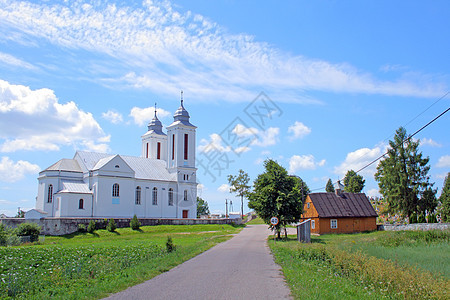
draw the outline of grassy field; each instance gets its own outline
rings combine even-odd
[[[277,262],[281,265],[287,281],[295,299],[305,298],[316,299],[378,299],[382,298],[405,299],[448,299],[450,295],[450,283],[448,275],[450,246],[449,245],[449,232],[375,232],[364,234],[342,235],[326,235],[314,238],[312,244],[301,244],[295,241],[294,237],[286,241],[268,241]]]
[[[21,298],[45,299],[49,297],[63,299],[97,299],[142,282],[168,270],[217,244],[230,238],[232,234],[239,232],[241,228],[228,225],[203,225],[181,226],[147,226],[138,231],[133,231],[129,228],[119,229],[112,233],[105,230],[99,230],[92,234],[86,233],[69,235],[61,237],[47,237],[37,245],[27,245],[16,247],[0,247],[0,299]],[[176,251],[168,252],[165,245],[169,235],[176,246]]]
[[[265,224],[263,220],[259,217],[258,217],[254,219],[253,219],[250,221],[245,224],[254,225],[258,225]]]

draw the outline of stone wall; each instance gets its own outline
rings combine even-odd
[[[46,235],[64,235],[73,233],[78,230],[78,224],[84,224],[87,228],[87,226],[91,220],[95,220],[97,229],[105,229],[109,219],[99,218],[47,218],[31,220],[26,220],[23,218],[6,218],[4,219],[0,219],[0,222],[6,226],[16,228],[19,224],[27,222],[30,223],[37,223],[41,228],[41,234]],[[139,220],[142,226],[167,225],[186,225],[209,224],[224,224],[241,223],[241,219],[236,220],[226,219],[157,219],[143,218]],[[117,228],[122,228],[129,227],[131,219],[127,218],[114,218]]]
[[[397,225],[386,224],[384,225],[377,225],[379,231],[394,231],[413,230],[434,230],[432,229],[443,230],[450,229],[450,223],[415,223],[417,224]]]

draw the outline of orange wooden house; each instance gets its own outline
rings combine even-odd
[[[368,198],[364,193],[342,193],[338,191],[337,193],[312,193],[308,195],[304,204],[304,208],[301,220],[311,219],[311,233],[323,234],[332,233],[351,233],[369,231],[373,231],[377,229],[376,221],[377,215]]]

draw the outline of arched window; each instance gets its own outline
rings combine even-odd
[[[48,193],[47,202],[50,203],[52,202],[53,194],[53,187],[51,183],[48,187]]]
[[[184,201],[188,201],[188,194],[187,190],[184,190]]]
[[[141,203],[141,187],[139,186],[137,187],[136,188],[135,203],[136,205],[140,205]]]
[[[83,199],[79,199],[79,209],[84,209],[84,200]]]
[[[168,204],[169,206],[173,206],[173,189],[171,188],[169,188],[168,195]]]
[[[152,203],[153,205],[157,205],[157,189],[158,188],[154,187],[152,193]]]
[[[113,185],[112,192],[112,197],[119,197],[119,185],[118,183],[114,183]]]

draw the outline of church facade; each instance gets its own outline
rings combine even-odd
[[[142,137],[141,157],[77,151],[72,159],[62,159],[39,173],[38,182],[38,194],[36,200],[36,210],[44,213],[46,217],[56,217],[132,218],[135,214],[140,218],[196,218],[196,206],[197,189],[195,159],[196,127],[190,123],[190,117],[183,105],[183,98],[180,106],[173,116],[174,120],[167,128],[167,133],[163,133],[163,127],[156,114],[148,125],[148,130]]]

